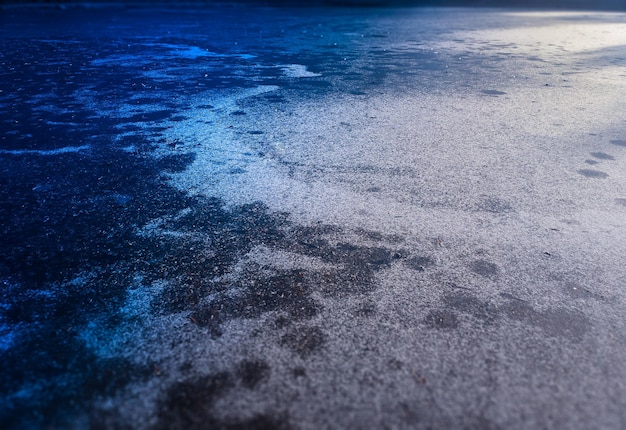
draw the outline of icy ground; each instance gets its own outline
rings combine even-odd
[[[280,9],[225,6],[198,10],[140,9],[3,9],[0,21],[0,428],[206,429],[525,428],[622,429],[626,421],[626,13],[472,9]]]

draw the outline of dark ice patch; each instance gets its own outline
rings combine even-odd
[[[541,329],[548,337],[562,337],[574,342],[579,342],[589,330],[591,325],[587,317],[580,312],[562,308],[553,308],[542,311],[537,311],[526,301],[507,293],[500,294],[507,301],[499,306],[480,299],[468,292],[456,292],[443,296],[443,303],[448,308],[431,311],[424,321],[427,325],[437,328],[457,328],[458,320],[453,310],[469,315],[486,324],[501,324],[504,318],[520,321]],[[580,298],[599,298],[592,293],[583,289],[579,292],[570,288],[568,293]]]
[[[358,229],[354,232],[358,234],[363,238],[378,242],[383,240],[385,236],[381,233],[380,232],[363,229]]]
[[[305,368],[301,366],[296,366],[292,371],[294,378],[298,378],[306,376],[306,370]]]
[[[406,266],[412,269],[417,271],[422,272],[427,268],[434,265],[434,261],[430,257],[424,256],[418,256],[409,259],[405,261]]]
[[[230,115],[236,116],[240,116],[247,115],[246,111],[238,110],[236,111],[232,111]]]
[[[472,315],[477,319],[489,324],[495,322],[499,315],[497,308],[492,304],[486,301],[483,301],[468,293],[455,293],[446,295],[443,300],[444,304],[461,312]]]
[[[257,203],[225,212],[217,200],[210,200],[194,207],[171,223],[173,230],[202,232],[212,239],[208,248],[204,239],[170,239],[162,249],[168,250],[161,263],[151,269],[157,272],[155,279],[164,276],[171,281],[153,307],[156,313],[190,311],[190,322],[208,328],[213,335],[220,336],[223,322],[236,318],[255,318],[267,312],[282,311],[287,323],[317,316],[318,306],[310,295],[316,291],[331,295],[364,293],[376,288],[375,273],[399,258],[399,252],[380,247],[369,247],[344,243],[332,245],[323,236],[340,232],[337,227],[322,225],[311,227],[294,226],[281,214],[269,214],[263,205]],[[331,266],[318,270],[287,270],[267,268],[263,270],[250,263],[236,281],[237,295],[234,299],[229,292],[233,286],[233,281],[214,280],[222,275],[254,246],[262,244],[267,247],[284,250],[321,259]],[[213,297],[208,303],[204,298]]]
[[[303,358],[306,358],[322,349],[323,345],[326,343],[327,337],[325,333],[318,327],[298,327],[300,328],[295,328],[281,338],[281,344],[287,347],[299,355]]]
[[[187,120],[190,118],[183,115],[177,115],[169,118],[170,121],[174,121],[178,122]]]
[[[607,178],[609,175],[606,173],[601,171],[589,169],[579,169],[581,170],[577,170],[577,173],[589,178]]]
[[[494,96],[504,95],[508,93],[502,91],[489,89],[484,89],[480,91],[482,92],[481,93],[488,95],[496,95]]]
[[[159,429],[185,429],[218,428],[219,423],[213,415],[212,406],[216,399],[234,386],[234,381],[230,373],[224,372],[191,380],[178,382],[169,387],[158,407],[158,423],[154,428]]]
[[[511,318],[539,328],[547,335],[553,337],[562,337],[572,341],[579,342],[589,330],[591,325],[587,317],[583,313],[562,308],[554,308],[543,311],[537,311],[525,301],[517,300],[506,303],[501,309],[502,313]]]
[[[616,203],[619,205],[626,206],[626,198],[619,198],[615,199]]]
[[[288,420],[284,417],[260,414],[248,419],[233,421],[224,421],[216,417],[213,408],[214,404],[217,399],[236,387],[234,376],[228,372],[219,373],[198,378],[177,382],[171,385],[159,401],[157,409],[157,423],[152,428],[156,430],[183,429],[195,430],[216,429],[268,429],[287,430],[291,428]],[[106,428],[121,428],[122,423],[112,423]]]
[[[259,414],[250,419],[240,421],[224,423],[221,428],[224,428],[230,430],[290,430],[294,428],[289,422],[287,417],[282,414],[277,416],[264,414]]]
[[[367,265],[376,267],[387,266],[394,260],[394,254],[389,250],[385,248],[375,247],[366,247],[354,245],[346,243],[341,243],[336,248],[331,250],[330,255],[326,256],[332,259],[336,257],[343,261],[347,262],[352,265],[357,266],[362,263]]]
[[[603,160],[615,160],[615,157],[609,154],[602,152],[593,152],[589,154],[595,158],[597,158]]]
[[[290,243],[286,242],[287,250],[322,259],[326,263],[333,264],[335,268],[321,270],[313,274],[317,280],[317,284],[322,292],[329,295],[346,294],[357,294],[371,291],[376,287],[375,273],[387,267],[402,256],[401,252],[379,247],[370,247],[345,243],[339,243],[333,246],[317,236],[306,237],[314,230],[301,229],[294,232],[296,240]]]
[[[610,140],[610,143],[619,146],[626,147],[626,140],[618,139],[614,140]]]
[[[236,375],[244,386],[251,389],[255,388],[259,383],[269,378],[270,372],[270,367],[266,362],[259,360],[251,361],[247,360],[241,362],[236,369]]]
[[[235,299],[227,293],[230,287],[230,283],[219,283],[207,284],[206,288],[198,292],[202,297],[211,291],[218,292],[218,298],[205,305],[199,298],[177,297],[184,302],[180,305],[184,308],[190,307],[194,310],[191,315],[192,322],[200,326],[208,327],[214,335],[221,335],[221,323],[234,318],[255,318],[267,312],[280,310],[286,313],[290,321],[310,318],[318,314],[318,306],[309,295],[315,286],[314,277],[307,272],[300,270],[277,270],[272,275],[263,274],[253,271],[241,279],[239,287],[242,291]]]
[[[426,325],[432,328],[443,329],[456,329],[459,325],[457,317],[455,313],[449,310],[431,310],[426,316],[423,321]]]
[[[586,162],[584,163],[591,165],[595,165],[599,164],[599,162],[595,160],[589,159],[588,159],[584,161]]]
[[[475,260],[470,264],[470,268],[473,272],[485,277],[490,278],[496,278],[499,273],[499,269],[497,265],[493,263],[489,262],[485,260]]]

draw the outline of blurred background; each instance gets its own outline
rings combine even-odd
[[[626,0],[186,0],[182,1],[172,0],[134,0],[130,1],[110,0],[92,0],[88,1],[78,0],[0,0],[0,5],[14,5],[18,4],[71,6],[86,5],[102,5],[106,4],[129,5],[161,4],[176,5],[226,4],[231,3],[246,4],[266,4],[272,6],[288,6],[293,7],[326,6],[376,7],[397,6],[451,6],[474,7],[518,7],[576,9],[587,9],[626,10]]]

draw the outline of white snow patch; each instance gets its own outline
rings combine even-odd
[[[294,64],[284,65],[280,66],[284,74],[288,77],[296,78],[300,78],[317,77],[322,76],[321,74],[308,71],[306,65]]]

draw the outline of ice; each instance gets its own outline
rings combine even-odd
[[[24,149],[12,150],[0,149],[0,154],[13,155],[19,156],[22,155],[32,155],[47,156],[51,156],[70,153],[76,153],[89,150],[92,147],[89,145],[82,145],[80,146],[73,146],[63,147],[55,149],[45,150],[38,150]]]
[[[211,38],[202,24],[170,35],[159,25],[159,35],[129,38],[129,50],[103,49],[97,72],[111,72],[122,98],[84,89],[71,94],[94,110],[90,117],[111,119],[110,135],[90,131],[56,149],[4,149],[0,154],[45,156],[99,149],[106,136],[124,166],[106,158],[108,176],[86,197],[70,188],[71,227],[86,225],[108,237],[96,256],[81,258],[81,269],[29,296],[62,323],[65,303],[76,307],[77,318],[57,330],[88,352],[90,374],[133,364],[140,365],[112,391],[91,393],[108,406],[103,416],[131,428],[155,428],[161,412],[187,396],[200,399],[197,410],[182,408],[194,420],[222,426],[253,425],[249,417],[287,417],[288,423],[313,428],[517,425],[540,428],[557,421],[571,428],[594,426],[617,428],[621,417],[616,399],[624,399],[623,293],[624,218],[624,93],[621,18],[557,12],[540,14],[493,10],[420,9],[346,17],[336,10],[304,20],[263,20],[248,28],[245,20],[237,21],[237,34]],[[9,159],[7,164],[25,165],[26,187],[45,212],[24,222],[24,232],[44,218],[45,233],[52,229],[46,205],[56,203],[58,186],[47,177],[35,177],[37,163],[55,167],[70,159]],[[37,333],[39,323],[12,323],[0,304],[0,353],[23,342],[23,326]],[[260,361],[271,371],[250,388],[246,365]],[[71,116],[47,115],[41,122],[58,135],[68,127],[49,126]],[[55,91],[36,103],[57,114]],[[25,137],[22,129],[6,133],[6,140]],[[106,227],[100,213],[110,213],[116,225]],[[592,157],[598,170],[581,169]],[[61,291],[79,295],[75,305]],[[94,209],[84,217],[74,207]],[[135,178],[135,167],[151,167]],[[73,355],[63,365],[74,371]],[[66,344],[51,341],[49,351]],[[59,384],[62,400],[69,388]],[[28,380],[14,389],[30,388]]]
[[[308,71],[306,65],[295,64],[286,65],[282,66],[283,72],[286,76],[294,78],[300,78],[317,77],[322,76],[321,74]]]
[[[113,55],[106,57],[97,59],[92,61],[92,65],[97,65],[118,64],[124,66],[131,67],[135,66],[138,62],[144,63],[156,60],[169,60],[179,58],[185,58],[194,60],[200,58],[233,58],[245,60],[256,58],[255,55],[244,53],[218,53],[196,46],[158,43],[144,43],[139,46],[144,46],[150,48],[161,48],[161,50],[156,50],[153,55],[135,55],[129,54]],[[166,49],[167,55],[160,52]]]
[[[0,324],[0,351],[3,352],[9,350],[13,344],[16,337],[15,328],[12,328],[5,324]]]

